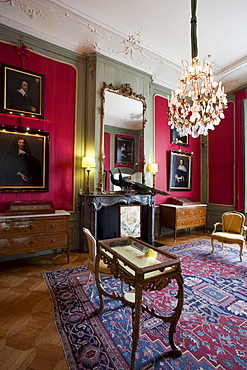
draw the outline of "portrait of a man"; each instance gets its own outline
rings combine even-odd
[[[28,90],[29,84],[27,80],[21,79],[23,80],[20,80],[17,86],[17,90],[16,90],[9,94],[8,103],[8,107],[11,109],[22,111],[30,112],[34,112],[33,113],[37,111],[37,108],[33,105],[35,105],[32,101],[31,97],[28,94]]]
[[[39,74],[7,65],[3,65],[4,71],[4,94],[3,111],[7,113],[28,116],[40,118],[43,118],[44,114],[43,98],[44,90],[44,76]]]
[[[18,189],[24,191],[33,190],[46,191],[47,183],[47,166],[48,158],[46,158],[48,153],[47,148],[47,139],[46,135],[35,135],[4,131],[0,131],[0,191],[9,191]]]

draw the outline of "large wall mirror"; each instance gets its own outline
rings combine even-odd
[[[102,193],[121,190],[113,185],[110,180],[110,169],[114,177],[118,178],[118,168],[123,175],[139,182],[145,183],[144,167],[145,163],[144,150],[144,135],[146,102],[144,96],[134,93],[129,83],[116,87],[111,84],[104,83],[101,92],[101,158],[100,175],[98,191]]]

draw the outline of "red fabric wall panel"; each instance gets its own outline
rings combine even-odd
[[[156,183],[155,187],[160,190],[168,191],[169,169],[169,156],[170,150],[180,150],[186,152],[193,152],[192,161],[192,191],[169,191],[169,196],[156,195],[156,204],[169,203],[169,197],[179,197],[183,196],[190,197],[196,200],[200,201],[200,180],[201,176],[200,143],[200,138],[194,139],[189,136],[189,146],[184,146],[170,143],[171,135],[171,130],[168,124],[168,119],[166,116],[168,105],[167,99],[161,96],[157,95],[154,98],[154,112],[155,134],[155,161],[157,162],[159,167],[156,176]]]
[[[50,133],[49,180],[49,192],[39,193],[40,192],[28,193],[0,193],[0,212],[4,212],[9,201],[20,200],[52,200],[56,209],[63,209],[69,211],[73,210],[74,145],[75,113],[76,90],[75,92],[76,80],[76,71],[74,67],[46,58],[31,52],[29,58],[25,55],[17,55],[17,48],[0,42],[0,48],[1,62],[7,64],[45,75],[44,98],[44,103],[45,115],[44,119],[38,119],[15,116],[0,113],[0,124],[22,127],[28,127],[36,129],[40,129]]]
[[[208,162],[209,184],[209,203],[232,205],[234,204],[234,182],[235,178],[234,173],[235,165],[234,150],[234,103],[230,102],[227,109],[225,112],[225,117],[215,129],[214,131],[210,131],[208,137]]]
[[[244,183],[245,179],[244,168],[245,144],[244,123],[244,112],[243,103],[244,99],[247,99],[247,90],[243,90],[238,92],[237,92],[235,96],[236,100],[236,146],[237,150],[236,151],[236,169],[235,173],[236,179],[236,210],[240,211],[244,211]]]

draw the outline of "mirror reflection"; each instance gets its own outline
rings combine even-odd
[[[123,176],[142,183],[146,183],[143,175],[144,163],[144,150],[143,146],[144,126],[144,115],[146,108],[145,98],[141,95],[135,94],[129,84],[121,85],[120,88],[115,88],[111,85],[104,84],[102,91],[102,101],[103,149],[103,166],[104,182],[103,186],[106,191],[118,191],[120,188],[112,184],[110,178],[110,169],[115,179],[118,179],[119,174],[118,169],[120,169]]]

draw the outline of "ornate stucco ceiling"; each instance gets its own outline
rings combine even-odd
[[[54,0],[4,0],[0,0],[0,19],[1,23],[17,29],[22,33],[27,33],[81,54],[94,51],[98,52],[146,72],[152,74],[154,81],[169,88],[176,88],[176,82],[180,75],[181,59],[191,60],[190,31],[190,0]],[[230,91],[247,84],[247,24],[246,20],[247,12],[246,0],[198,0],[197,13],[198,24],[197,28],[198,38],[199,60],[203,60],[206,55],[210,53],[214,66],[215,80],[222,80],[226,91]]]

